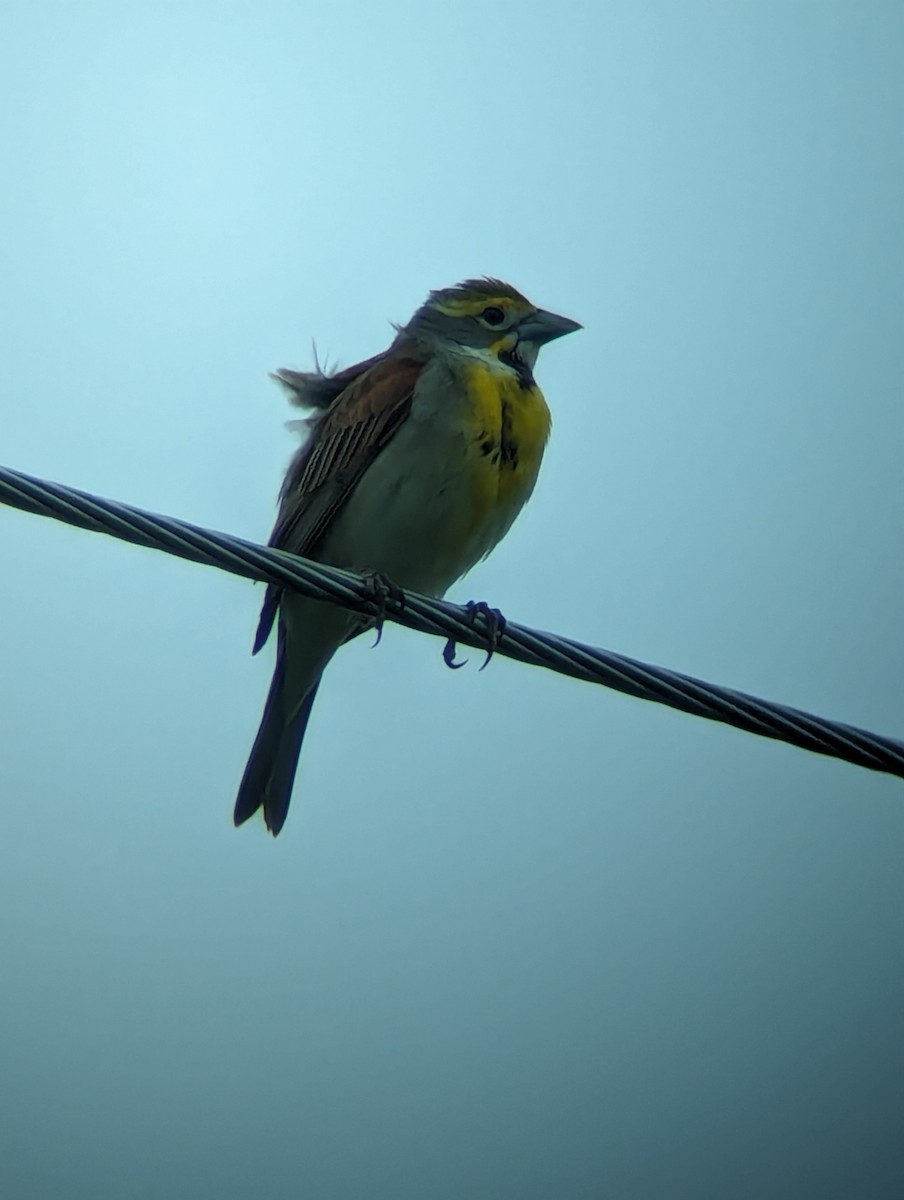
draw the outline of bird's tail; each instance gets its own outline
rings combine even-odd
[[[279,834],[287,816],[302,742],[320,681],[318,674],[300,702],[290,696],[286,685],[285,638],[280,638],[275,668],[262,719],[239,789],[234,811],[234,825],[239,826],[262,807],[267,829],[275,836]]]

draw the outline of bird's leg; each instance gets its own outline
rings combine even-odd
[[[364,580],[367,593],[364,599],[374,604],[378,610],[374,619],[377,635],[373,646],[376,647],[381,641],[387,606],[389,600],[396,604],[400,609],[404,609],[405,603],[404,591],[384,574],[376,571],[364,572]]]
[[[488,664],[493,656],[506,627],[506,619],[499,609],[489,607],[485,601],[470,601],[465,605],[468,615],[468,623],[475,627],[478,616],[482,618],[485,624],[486,642],[487,647],[485,658],[479,669],[483,670]],[[443,658],[446,665],[453,669],[458,669],[468,661],[455,662],[456,644],[454,637],[449,636],[443,651]]]

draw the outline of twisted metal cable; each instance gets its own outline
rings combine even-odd
[[[0,466],[0,502],[31,512],[250,578],[291,588],[307,596],[341,605],[377,619],[384,617],[410,628],[485,650],[491,626],[487,615],[408,591],[375,599],[373,580],[281,551],[40,479]],[[904,742],[816,716],[565,638],[507,622],[494,647],[498,654],[645,699],[871,769],[904,778]]]

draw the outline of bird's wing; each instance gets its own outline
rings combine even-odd
[[[416,383],[425,365],[425,359],[411,355],[381,357],[371,368],[355,376],[320,418],[315,418],[310,436],[291,462],[281,493],[281,508],[269,545],[303,556],[316,557],[317,545],[362,476],[408,416]],[[255,654],[264,644],[269,636],[278,607],[281,590],[272,584],[267,590],[254,643]]]
[[[338,396],[356,379],[389,356],[390,351],[384,351],[377,355],[339,371],[327,373],[318,367],[313,371],[301,372],[286,368],[281,368],[272,373],[272,377],[287,389],[290,394],[292,403],[304,408],[327,409]]]

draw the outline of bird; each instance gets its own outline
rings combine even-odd
[[[412,589],[439,599],[505,536],[533,490],[551,427],[551,414],[533,373],[541,346],[581,328],[580,323],[533,305],[516,287],[486,276],[431,292],[384,352],[340,371],[326,372],[315,362],[314,371],[277,370],[273,375],[296,405],[311,412],[301,425],[305,437],[290,463],[280,492],[278,516],[268,545],[333,566],[373,575],[400,589]],[[262,808],[266,828],[277,837],[287,818],[302,742],[324,669],[339,648],[375,620],[270,584],[263,603],[253,650],[257,654],[277,625],[275,667],[260,726],[239,787],[233,815],[237,827]]]

